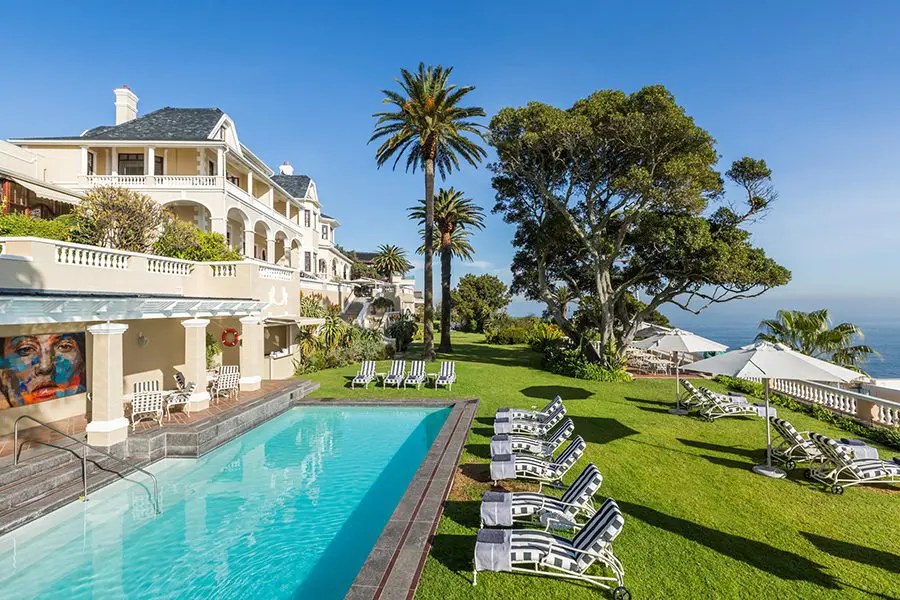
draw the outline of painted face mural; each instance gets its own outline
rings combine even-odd
[[[85,361],[84,357],[85,333],[73,333],[25,335],[1,338],[2,358],[0,377],[3,397],[0,401],[0,409],[46,401],[86,391]]]

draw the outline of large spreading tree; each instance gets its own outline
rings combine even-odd
[[[546,303],[549,314],[571,339],[581,340],[588,331],[618,354],[633,338],[640,324],[668,303],[696,313],[713,304],[755,296],[789,281],[791,273],[752,244],[745,226],[761,216],[776,198],[766,162],[745,157],[733,163],[726,175],[740,191],[741,202],[723,202],[714,212],[709,205],[724,198],[723,176],[716,170],[715,140],[690,117],[663,86],[649,86],[629,95],[620,91],[600,91],[566,109],[535,103],[501,110],[490,122],[490,139],[499,159],[491,166],[496,199],[495,211],[516,226],[512,292]],[[578,309],[568,314],[565,307],[574,297]],[[569,294],[558,292],[565,285]]]
[[[401,78],[397,80],[400,90],[383,90],[384,102],[390,106],[390,110],[376,113],[376,126],[370,141],[383,140],[376,152],[376,160],[379,167],[391,161],[394,168],[405,155],[407,170],[421,168],[425,179],[425,207],[424,240],[433,240],[434,208],[434,181],[436,169],[443,179],[455,169],[460,169],[460,158],[475,167],[487,154],[475,140],[482,138],[483,126],[473,119],[485,116],[484,110],[478,106],[465,107],[460,104],[474,86],[458,86],[448,83],[453,68],[420,65],[414,73],[401,68]],[[432,244],[425,244],[424,259],[424,358],[434,361],[433,326],[433,307]]]

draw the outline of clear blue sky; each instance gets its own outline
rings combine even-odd
[[[755,241],[794,272],[791,286],[772,293],[765,306],[871,300],[886,307],[900,292],[900,205],[897,201],[900,134],[900,37],[900,2],[781,2],[704,2],[580,3],[547,2],[420,4],[415,11],[409,3],[257,3],[245,6],[231,2],[151,3],[14,3],[5,7],[3,90],[0,94],[0,137],[72,134],[113,120],[113,88],[126,83],[139,95],[141,114],[163,106],[217,106],[235,118],[241,140],[273,167],[286,159],[316,180],[325,209],[344,223],[338,234],[343,245],[368,251],[385,242],[415,248],[417,229],[406,221],[405,208],[422,195],[422,176],[375,169],[373,146],[366,146],[383,87],[390,86],[400,67],[412,68],[420,61],[455,66],[455,82],[478,86],[469,97],[492,115],[500,108],[535,100],[565,106],[597,89],[616,88],[631,91],[648,84],[664,83],[693,117],[717,139],[723,167],[744,154],[768,160],[781,198],[768,219],[754,228]],[[487,229],[474,237],[477,263],[456,266],[456,272],[493,272],[509,280],[511,229],[491,214]],[[488,172],[467,168],[447,181],[489,209],[494,203]],[[517,313],[537,309],[517,302]]]

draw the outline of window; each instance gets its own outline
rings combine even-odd
[[[329,239],[328,232],[328,225],[323,224],[322,226],[321,233],[321,237],[324,241]]]
[[[95,165],[94,163],[95,157],[93,152],[87,152],[87,175],[95,175]]]
[[[164,175],[164,158],[160,156],[158,157],[154,157],[154,175]]]
[[[142,175],[145,173],[144,164],[144,154],[128,153],[120,153],[118,156],[118,160],[119,174],[124,175]]]
[[[304,210],[304,224],[307,228],[311,226],[311,211],[307,210]]]
[[[312,257],[311,252],[304,252],[304,271],[309,273],[312,269]]]
[[[324,274],[328,273],[327,272],[327,263],[325,259],[319,259],[319,273]]]
[[[216,166],[214,162],[210,160],[209,162],[208,160],[208,174],[211,175],[216,175]]]

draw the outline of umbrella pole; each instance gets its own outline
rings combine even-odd
[[[679,354],[676,350],[673,354],[675,359],[676,389],[676,407],[668,410],[669,413],[684,416],[688,414],[687,410],[681,407],[680,400],[680,375]]]
[[[769,416],[770,411],[769,396],[769,378],[764,378],[765,413],[766,429],[766,464],[754,466],[753,470],[758,474],[773,478],[784,478],[786,475],[782,469],[772,466],[771,453],[771,434]]]

